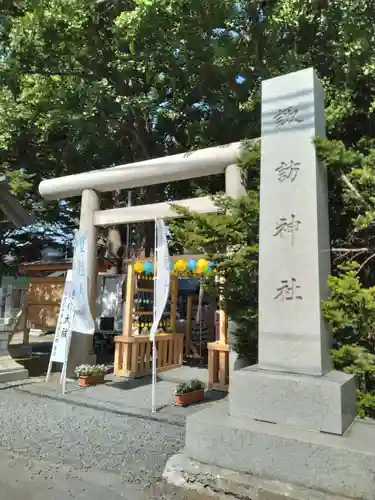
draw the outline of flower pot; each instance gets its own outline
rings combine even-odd
[[[184,406],[190,405],[201,401],[204,399],[204,389],[200,389],[200,390],[193,391],[185,393],[175,395],[175,401],[177,405]]]
[[[78,379],[78,384],[83,387],[100,384],[104,382],[104,374],[102,375],[97,375],[79,376]]]

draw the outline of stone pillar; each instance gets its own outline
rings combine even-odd
[[[235,164],[228,166],[225,170],[225,191],[226,195],[235,198],[243,196],[246,194],[246,189],[243,182],[241,169]],[[234,335],[236,328],[235,322],[228,316],[228,333],[229,355],[229,385],[230,383],[232,371],[240,369],[247,365],[246,361],[238,356],[238,355],[234,350],[235,339]],[[227,252],[231,252],[229,248]]]
[[[28,377],[28,371],[24,367],[19,364],[10,356],[9,351],[9,336],[13,327],[13,323],[5,325],[2,329],[0,325],[0,383],[12,382],[29,378]]]
[[[297,426],[341,435],[352,421],[356,413],[354,377],[333,370],[330,357],[331,337],[329,329],[323,318],[321,302],[329,295],[327,282],[330,271],[330,247],[326,172],[317,159],[313,137],[325,135],[324,104],[323,89],[312,68],[262,82],[262,117],[259,267],[259,364],[237,372],[233,378],[230,396],[230,411],[231,415],[264,421]]]
[[[232,164],[225,168],[225,191],[226,195],[235,198],[243,196],[246,194],[246,189],[242,177],[242,172],[240,168],[236,164]]]
[[[87,188],[82,193],[81,201],[80,222],[79,229],[87,231],[87,272],[89,297],[92,315],[95,321],[96,315],[96,299],[97,277],[97,229],[94,225],[94,212],[99,210],[99,198],[96,192]],[[67,372],[67,376],[70,377],[74,375],[74,368],[80,364],[86,363],[93,364],[96,362],[96,356],[92,353],[93,337],[89,335],[73,332],[72,337]]]
[[[87,189],[82,192],[79,230],[86,231],[87,237],[88,258],[87,259],[87,269],[89,296],[91,306],[93,309],[96,299],[97,262],[97,229],[94,225],[94,212],[100,209],[98,194],[95,191]]]
[[[323,318],[321,301],[328,297],[328,277],[330,273],[330,247],[326,172],[318,163],[313,142],[314,136],[325,137],[324,104],[323,90],[312,69],[298,73],[298,80],[293,82],[289,75],[265,81],[262,87],[262,125],[259,260],[259,367],[265,369],[321,376],[331,370],[331,334]],[[298,86],[300,90],[295,96],[291,90]]]

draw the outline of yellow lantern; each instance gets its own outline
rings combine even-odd
[[[209,266],[209,262],[205,259],[199,259],[197,262],[197,269],[200,274],[205,272]]]
[[[185,260],[180,259],[176,261],[174,265],[174,270],[180,273],[182,273],[186,270],[187,266],[187,264]]]
[[[136,262],[134,265],[134,270],[137,274],[141,274],[143,271],[143,263],[141,262]]]

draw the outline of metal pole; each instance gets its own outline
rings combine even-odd
[[[198,308],[196,321],[199,321],[199,350],[200,362],[200,366],[202,366],[203,362],[202,338],[202,330],[203,326],[202,319],[203,296],[204,292],[202,281],[202,279],[200,279],[200,285],[198,303]]]
[[[152,340],[152,413],[156,413],[156,380],[157,382],[156,375],[156,340],[157,328]],[[157,226],[155,220],[154,237],[154,281],[154,296],[153,317],[153,321],[155,321],[156,315],[156,277],[157,255]]]

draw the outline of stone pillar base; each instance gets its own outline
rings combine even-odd
[[[369,419],[355,420],[343,436],[332,435],[290,426],[285,426],[252,420],[235,418],[229,415],[227,402],[223,401],[187,417],[184,455],[201,463],[213,466],[212,471],[217,467],[230,470],[268,480],[279,481],[288,485],[294,485],[309,489],[310,495],[296,497],[286,494],[257,496],[249,489],[249,498],[310,500],[341,499],[340,495],[347,498],[370,500],[375,500],[374,478],[375,462],[375,422]],[[198,476],[201,470],[197,468],[196,472]],[[292,404],[289,411],[293,412]]]
[[[27,379],[29,375],[28,371],[22,366],[15,361],[12,357],[8,355],[9,356],[0,356],[0,383],[12,382]]]
[[[10,332],[6,330],[2,330],[0,333],[0,383],[12,382],[27,379],[29,375],[28,371],[24,367],[19,364],[9,355],[8,346],[9,340],[9,336]]]
[[[284,425],[289,425],[334,434],[342,435],[356,417],[356,391],[355,376],[333,370],[322,376],[312,376],[270,371],[259,369],[257,364],[232,373],[230,392],[230,414],[235,417],[251,419]]]

